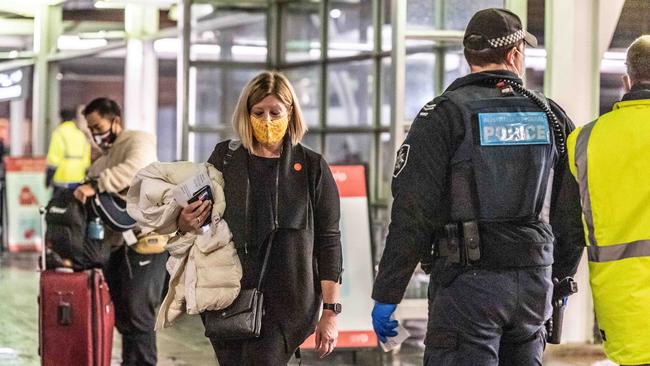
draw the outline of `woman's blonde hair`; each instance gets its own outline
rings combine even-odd
[[[279,72],[273,71],[265,71],[253,78],[246,86],[243,90],[240,96],[233,115],[233,126],[244,147],[250,150],[253,144],[254,140],[253,132],[250,121],[251,108],[265,98],[270,95],[277,97],[286,107],[289,112],[289,121],[288,130],[292,145],[298,144],[302,139],[307,130],[307,126],[303,119],[301,110],[294,90],[287,78]]]

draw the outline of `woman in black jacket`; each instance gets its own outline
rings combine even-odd
[[[285,365],[303,341],[315,331],[317,352],[322,359],[335,349],[338,333],[336,316],[340,309],[338,298],[342,269],[342,257],[339,226],[340,212],[338,190],[328,165],[321,156],[300,144],[306,128],[296,96],[288,80],[278,72],[264,72],[250,81],[241,94],[233,118],[233,124],[240,140],[219,142],[208,161],[224,173],[226,202],[224,217],[231,229],[244,270],[242,289],[255,287],[259,277],[262,261],[267,245],[271,244],[268,267],[262,283],[265,311],[262,320],[261,337],[252,339],[232,341],[210,339],[221,366],[260,365]],[[197,230],[211,211],[210,201],[186,206],[178,218],[179,229],[184,232]],[[321,302],[324,310],[318,320]],[[208,312],[203,317],[214,316]]]

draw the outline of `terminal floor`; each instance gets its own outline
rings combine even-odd
[[[4,254],[0,256],[0,293],[3,297],[0,301],[0,366],[39,366],[40,360],[37,352],[38,342],[37,303],[38,274],[36,270],[36,256],[25,254]],[[158,332],[159,366],[199,365],[217,365],[209,343],[202,333],[202,325],[197,317],[186,317],[172,328]],[[336,352],[325,361],[317,361],[312,352],[303,352],[303,365],[389,365],[393,366],[422,365],[422,348],[415,345],[405,345],[399,352],[391,355],[381,354],[377,350],[352,353],[354,352],[340,350]],[[616,366],[604,359],[598,346],[547,348],[544,365],[553,366]],[[115,341],[113,349],[113,365],[119,365],[121,344],[119,334],[115,333]]]

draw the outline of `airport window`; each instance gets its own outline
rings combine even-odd
[[[220,103],[215,103],[215,101],[221,101],[225,92],[222,86],[222,70],[211,67],[207,68],[198,68],[194,67],[190,69],[190,93],[194,93],[194,98],[189,100],[194,100],[194,105],[190,104],[190,116],[189,121],[190,125],[205,125],[212,126],[227,123],[223,118],[222,110],[224,106]]]
[[[316,66],[307,66],[288,69],[283,71],[292,84],[302,109],[303,115],[309,127],[320,126],[320,69]]]
[[[337,57],[353,56],[363,53],[369,53],[373,51],[374,47],[374,30],[372,14],[372,0],[361,0],[356,2],[338,1],[332,1],[328,13],[328,57],[332,58]]]
[[[372,98],[374,85],[373,85],[371,72],[372,64],[370,60],[366,60],[348,63],[340,63],[329,65],[328,70],[327,127],[343,127],[366,126],[372,125]]]
[[[193,6],[193,16],[195,20],[195,25],[192,29],[191,38],[192,45],[191,60],[202,61],[231,60],[249,62],[265,62],[267,51],[266,28],[266,15],[263,11],[257,10],[232,9],[219,7]]]
[[[416,53],[408,55],[406,59],[406,84],[405,88],[409,91],[408,95],[405,99],[405,119],[411,121],[415,118],[422,106],[432,99],[434,96],[436,82],[435,78],[436,54],[429,52]]]
[[[372,149],[372,137],[370,134],[358,133],[339,133],[335,134],[327,134],[325,140],[326,140],[325,155],[327,161],[332,164],[356,164],[363,163],[368,164],[370,161],[370,153]]]
[[[464,30],[472,15],[479,10],[494,7],[504,7],[504,0],[444,0],[443,21],[444,26],[443,29],[452,30]]]
[[[318,60],[321,56],[321,35],[322,21],[320,16],[318,3],[292,3],[285,7],[286,11],[283,15],[283,31],[285,38],[283,45],[284,59],[288,62],[310,60]]]
[[[407,3],[407,16],[406,21],[409,28],[425,28],[434,29],[436,26],[436,16],[439,12],[436,7],[436,3],[442,3],[442,1],[432,0],[409,0]]]
[[[304,136],[302,143],[302,144],[315,151],[321,151],[321,135],[317,133],[313,133],[309,132]]]
[[[236,69],[224,67],[217,67],[210,66],[206,67],[195,67],[190,70],[190,89],[195,85],[195,99],[194,114],[190,111],[190,124],[195,125],[212,127],[230,125],[232,114],[240,94],[247,82],[259,72],[255,69]]]

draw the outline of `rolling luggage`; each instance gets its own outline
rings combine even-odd
[[[97,269],[75,272],[68,268],[42,271],[40,275],[39,298],[39,352],[42,366],[61,366],[65,365],[84,366],[110,366],[113,336],[114,319],[114,310],[108,287],[101,270]],[[45,252],[43,251],[41,261],[41,269],[45,268]]]

